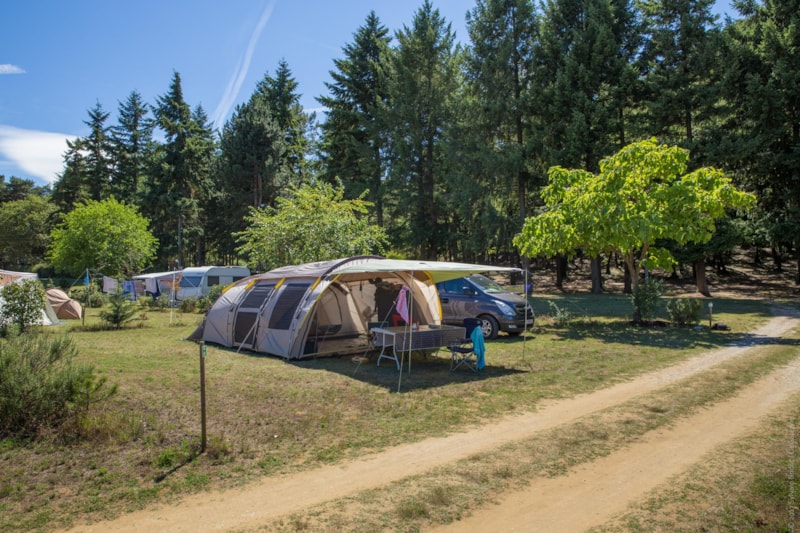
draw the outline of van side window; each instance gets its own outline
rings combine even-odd
[[[220,277],[218,276],[208,276],[207,279],[207,286],[211,287],[212,286],[219,285],[220,283]]]
[[[456,280],[451,280],[444,282],[445,292],[452,294],[459,294],[463,293],[461,288],[463,281],[460,279],[454,279]]]

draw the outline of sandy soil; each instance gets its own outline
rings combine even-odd
[[[114,521],[76,527],[70,531],[91,532],[107,531],[124,532],[155,531],[185,532],[247,530],[314,505],[389,483],[476,454],[485,453],[506,443],[527,438],[539,432],[623,402],[742,354],[753,346],[779,337],[798,324],[797,317],[779,315],[738,345],[706,353],[679,364],[600,391],[546,404],[536,412],[508,418],[470,431],[396,447],[356,461],[279,478],[269,478],[244,488],[190,496],[177,504],[131,513]],[[668,429],[655,432],[636,444],[576,469],[569,475],[552,479],[537,480],[523,491],[508,495],[495,506],[479,510],[467,518],[442,530],[463,531],[577,531],[603,522],[649,490],[682,471],[716,446],[745,432],[792,393],[800,390],[800,362],[796,362],[743,389],[736,398],[717,405]]]

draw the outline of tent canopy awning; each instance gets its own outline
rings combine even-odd
[[[472,274],[490,272],[506,272],[521,271],[518,268],[451,262],[408,260],[388,259],[370,259],[360,263],[348,265],[335,269],[334,274],[357,273],[402,272],[424,272],[436,283],[462,277]]]

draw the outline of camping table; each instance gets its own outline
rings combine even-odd
[[[398,354],[415,350],[437,349],[443,346],[447,346],[464,339],[466,332],[464,327],[444,325],[420,325],[416,330],[406,326],[373,328],[371,331],[373,335],[373,343],[375,347],[381,346],[381,350],[377,362],[378,367],[382,358],[394,360],[399,371],[400,368]]]

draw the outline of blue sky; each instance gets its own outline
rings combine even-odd
[[[87,135],[88,110],[98,102],[111,114],[109,125],[116,123],[117,105],[136,89],[148,104],[167,91],[174,70],[181,74],[185,100],[193,107],[199,103],[220,129],[236,105],[247,100],[266,72],[274,73],[280,60],[285,59],[298,85],[302,105],[309,110],[319,109],[315,97],[327,94],[324,83],[329,81],[334,59],[343,57],[342,47],[353,41],[353,36],[372,9],[391,33],[410,25],[422,1],[315,0],[141,0],[132,3],[107,0],[37,1],[5,0],[0,18],[0,175],[34,179],[39,185],[53,181],[61,170],[66,138]],[[474,0],[432,0],[443,17],[451,23],[458,39],[466,43],[465,13],[474,7]]]

